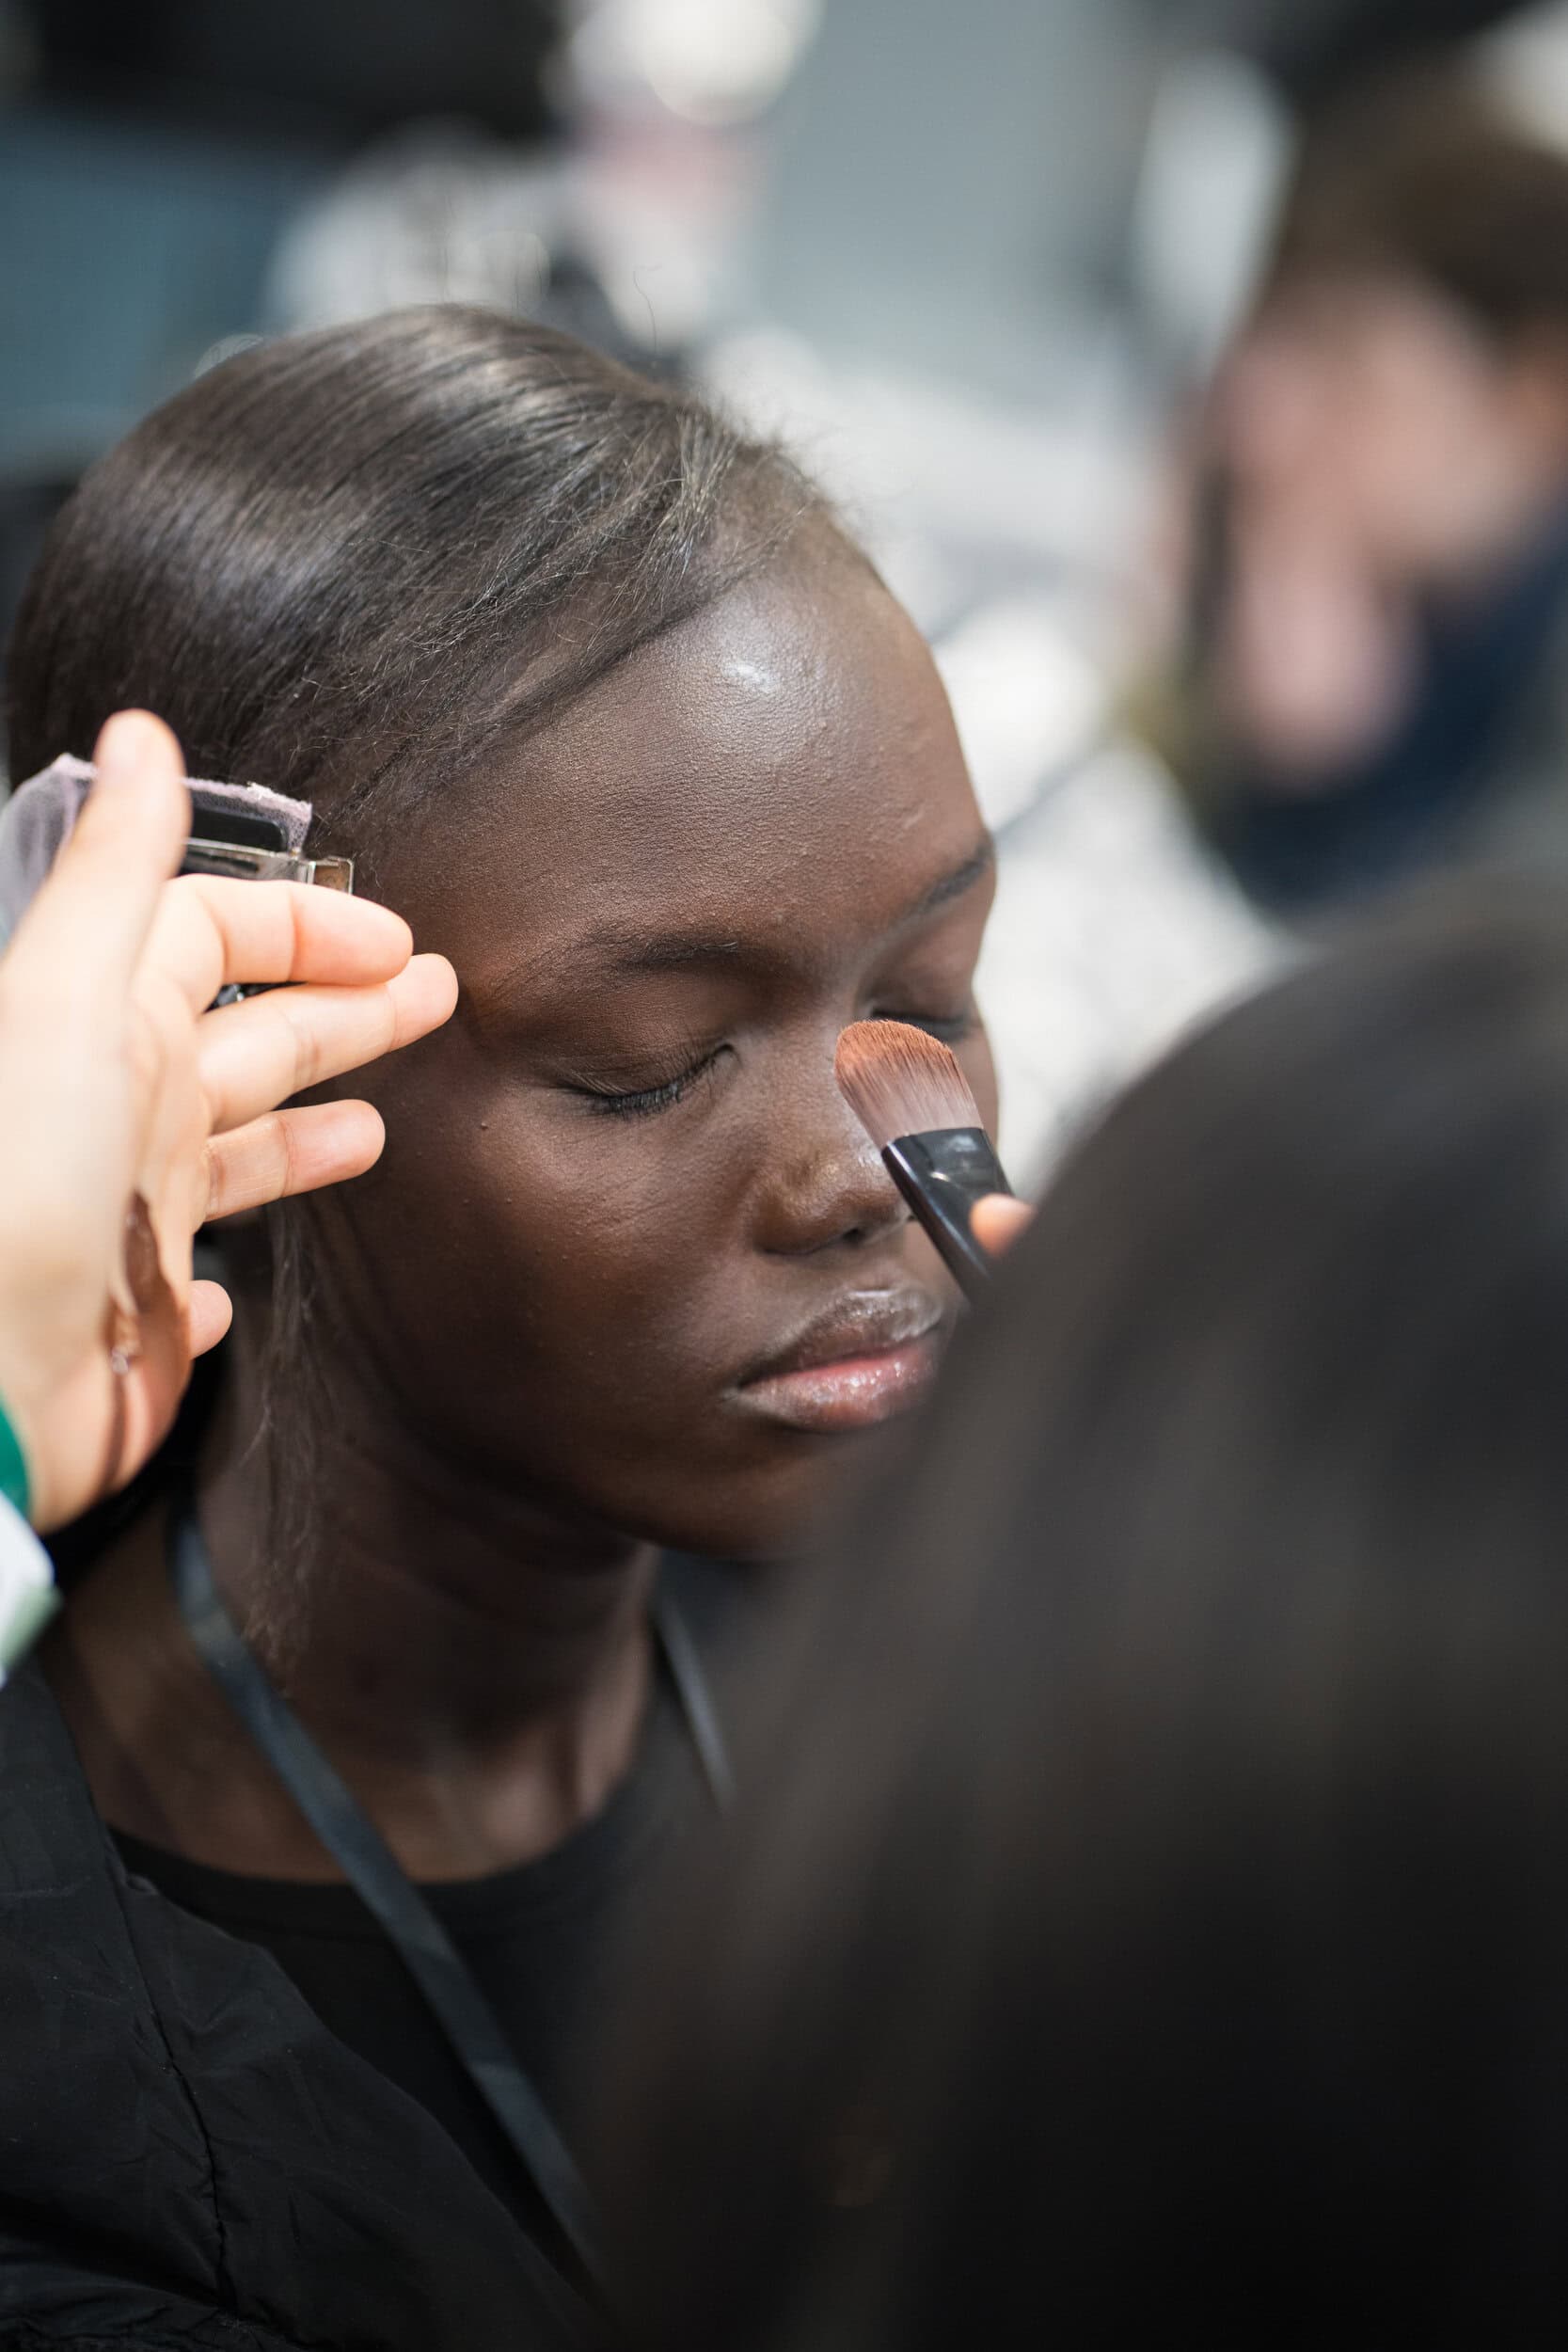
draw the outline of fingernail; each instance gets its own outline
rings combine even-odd
[[[134,1194],[125,1217],[124,1262],[127,1284],[138,1314],[147,1315],[161,1304],[168,1286],[161,1263],[157,1238],[145,1198],[138,1192]]]
[[[182,1309],[161,1265],[155,1232],[146,1200],[139,1192],[133,1195],[126,1221],[126,1277],[140,1316],[137,1334],[143,1377],[159,1431],[171,1426],[190,1365],[188,1309]]]

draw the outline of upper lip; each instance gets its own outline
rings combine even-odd
[[[840,1299],[801,1326],[784,1344],[743,1372],[735,1385],[744,1387],[762,1380],[813,1369],[847,1359],[891,1351],[934,1333],[945,1319],[945,1309],[929,1294],[912,1287],[892,1291],[863,1292]]]

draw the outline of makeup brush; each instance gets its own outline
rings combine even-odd
[[[992,1263],[971,1232],[970,1212],[984,1196],[1012,1192],[981,1120],[976,1102],[950,1048],[930,1035],[907,1024],[881,1020],[853,1023],[839,1036],[834,1069],[840,1089],[878,1149],[893,1180],[966,1295],[974,1298],[986,1287]]]

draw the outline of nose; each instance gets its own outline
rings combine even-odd
[[[830,1057],[824,1057],[820,1081],[804,1082],[793,1095],[787,1115],[777,1098],[755,1228],[759,1247],[770,1254],[801,1257],[837,1247],[862,1248],[886,1238],[909,1222],[909,1211],[870,1140],[837,1089]]]

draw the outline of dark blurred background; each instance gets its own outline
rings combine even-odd
[[[143,411],[244,339],[433,297],[490,301],[549,317],[654,370],[679,371],[792,438],[840,495],[938,649],[1005,865],[986,980],[1009,1089],[1010,1149],[1027,1172],[1109,1085],[1328,913],[1438,865],[1568,856],[1568,700],[1556,653],[1568,631],[1568,9],[1463,0],[360,0],[0,1],[0,620],[8,614],[44,528],[82,469]]]

